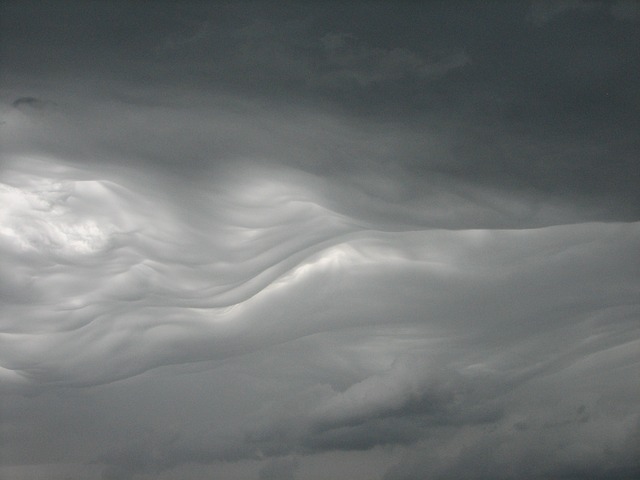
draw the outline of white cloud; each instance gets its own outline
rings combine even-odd
[[[44,178],[33,178],[23,189],[0,183],[0,202],[3,206],[0,212],[0,219],[3,238],[20,251],[65,256],[96,254],[108,246],[109,239],[115,231],[115,225],[99,223],[99,212],[74,212],[70,204],[90,202],[98,197],[100,202],[107,203],[108,190],[104,185],[94,181],[75,182],[69,181],[59,182]]]

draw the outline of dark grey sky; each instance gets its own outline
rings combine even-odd
[[[298,479],[631,479],[640,476],[640,364],[640,167],[640,2],[560,0],[524,2],[52,2],[0,1],[0,477],[10,479]]]

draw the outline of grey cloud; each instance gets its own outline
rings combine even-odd
[[[611,15],[615,18],[619,20],[626,21],[636,21],[640,20],[640,5],[636,2],[629,0],[621,0],[614,3],[611,7]]]
[[[407,49],[399,48],[387,49],[369,46],[361,42],[351,34],[339,33],[329,33],[322,37],[320,41],[327,56],[328,66],[320,81],[339,86],[343,82],[354,83],[361,86],[394,80],[409,75],[425,78],[441,76],[451,70],[463,67],[470,62],[469,57],[463,52],[447,55],[438,55],[442,57],[427,61],[418,54]]]
[[[94,459],[92,463],[102,467],[102,477],[106,480],[116,480],[134,478],[139,475],[156,475],[187,464],[209,464],[219,461],[236,461],[243,458],[256,458],[255,451],[250,450],[250,446],[246,446],[229,439],[223,444],[209,439],[188,439],[175,435],[164,437],[156,434],[143,442],[137,439],[104,454],[98,458]],[[289,465],[292,474],[296,463],[291,465],[285,464],[284,472]],[[279,466],[278,459],[272,462]]]
[[[402,419],[373,419],[358,425],[345,426],[319,431],[303,439],[303,446],[311,452],[326,451],[340,451],[369,450],[379,446],[395,446],[410,445],[418,441],[424,434],[424,429],[419,419],[406,416]]]
[[[425,321],[440,323],[449,317],[454,325],[470,316],[480,298],[490,299],[478,316],[492,327],[506,317],[500,298],[522,298],[520,307],[530,316],[541,310],[524,297],[526,291],[545,295],[554,306],[563,303],[543,281],[544,272],[564,278],[560,266],[568,263],[583,273],[580,281],[573,275],[565,280],[578,285],[565,288],[581,300],[588,291],[602,291],[593,284],[598,274],[617,268],[616,287],[630,269],[599,246],[592,247],[597,259],[610,258],[608,267],[601,259],[589,262],[580,253],[579,235],[609,241],[612,228],[621,237],[620,248],[626,252],[634,243],[634,227],[585,226],[534,230],[522,238],[532,243],[498,253],[497,247],[520,234],[511,231],[497,235],[471,231],[377,232],[363,226],[360,220],[341,215],[323,206],[322,197],[307,185],[307,190],[267,176],[208,193],[203,204],[189,206],[202,214],[186,224],[168,209],[157,209],[163,200],[159,197],[152,203],[113,183],[93,180],[72,180],[73,171],[56,173],[68,180],[16,174],[3,188],[9,206],[5,208],[4,248],[23,273],[17,280],[28,286],[30,303],[10,302],[4,306],[7,315],[4,365],[19,376],[41,382],[99,383],[129,376],[159,365],[219,358],[326,329],[337,324],[381,323],[394,308],[404,309],[400,300],[423,305]],[[376,305],[348,309],[349,297],[342,297],[344,313],[328,321],[309,312],[324,312],[336,290],[321,283],[335,271],[345,271],[343,282],[354,295],[386,297],[383,271],[389,271],[408,286],[400,297],[375,313]],[[524,270],[514,259],[524,251],[529,259],[554,246],[557,237],[571,240],[575,247],[562,246],[556,266],[542,258]],[[290,301],[307,287],[319,293],[305,305]],[[478,249],[494,261],[486,264],[472,258]],[[405,401],[401,396],[381,400],[391,408]],[[455,292],[469,292],[468,299],[453,304]],[[261,308],[281,313],[257,320]],[[355,388],[354,398],[361,398],[369,382]],[[105,362],[114,348],[122,353],[105,367]],[[438,298],[424,289],[432,284],[433,292],[451,290]],[[35,274],[49,264],[56,265],[50,274]],[[629,286],[618,291],[624,300],[633,289]],[[396,385],[391,377],[394,394],[411,385]],[[84,361],[68,363],[69,351]],[[485,285],[481,287],[473,280],[483,274]],[[192,231],[188,244],[181,236],[184,231]],[[15,318],[29,318],[29,323],[10,321]],[[179,347],[183,342],[194,346],[184,351]],[[59,333],[54,337],[43,337],[42,332]],[[417,321],[415,313],[404,321]],[[513,334],[522,335],[519,325]],[[342,398],[349,405],[349,393]],[[57,308],[47,307],[54,300]]]
[[[312,414],[313,428],[321,432],[344,426],[356,426],[372,419],[376,420],[391,417],[405,417],[409,415],[421,415],[444,418],[454,415],[468,387],[456,371],[436,371],[429,358],[417,354],[397,359],[390,369],[380,374],[372,375],[361,381],[352,385],[343,392],[337,392],[316,408]]]
[[[298,463],[295,458],[280,458],[271,460],[259,470],[259,476],[260,480],[295,480],[295,473],[298,467]]]
[[[565,15],[578,13],[587,14],[598,14],[610,15],[616,20],[632,22],[637,21],[640,17],[640,9],[635,1],[622,0],[615,2],[608,2],[584,0],[573,0],[551,1],[541,0],[532,2],[528,15],[528,19],[536,26],[542,26],[558,19]]]
[[[551,1],[542,0],[532,2],[529,13],[529,18],[535,25],[540,26],[550,22],[565,14],[578,12],[587,13],[594,12],[602,7],[602,3],[597,1],[581,0],[571,0]]]
[[[12,479],[120,478],[133,480],[282,478],[354,480],[427,478],[631,478],[638,473],[638,403],[640,198],[638,194],[638,30],[635,4],[622,2],[473,2],[288,4],[175,2],[133,3],[108,2],[46,3],[1,1],[0,160],[0,476]]]
[[[57,152],[68,161],[90,162],[97,167],[114,163],[153,167],[155,177],[166,173],[198,179],[208,176],[217,177],[231,163],[246,163],[247,157],[263,165],[273,162],[292,166],[331,180],[333,210],[345,209],[342,197],[347,196],[349,207],[358,210],[344,213],[364,217],[373,215],[398,219],[408,217],[407,223],[455,228],[459,225],[478,227],[540,226],[545,224],[613,218],[619,220],[632,218],[636,209],[635,171],[632,167],[633,134],[619,139],[619,145],[603,150],[591,139],[577,146],[565,139],[546,140],[533,148],[529,139],[508,135],[499,137],[488,127],[468,125],[466,121],[455,127],[456,135],[438,128],[428,130],[371,124],[359,125],[351,119],[326,113],[318,114],[303,108],[267,113],[273,105],[222,96],[203,97],[196,100],[188,93],[175,104],[161,99],[172,92],[159,90],[133,102],[104,101],[90,109],[78,107],[76,99],[68,99],[63,112],[55,112],[39,120],[47,125],[29,124],[22,118],[8,116],[6,149],[20,151],[28,142],[31,155],[44,155],[37,150]],[[88,159],[79,153],[95,144],[98,151]],[[172,129],[176,120],[186,127],[178,134]],[[189,116],[182,110],[191,104],[195,111]],[[431,199],[431,209],[422,208],[421,202]],[[80,117],[79,121],[69,122],[68,115]],[[563,158],[562,163],[552,160],[559,155]],[[109,142],[119,145],[115,151]],[[547,167],[554,162],[553,171]]]
[[[610,392],[594,397],[584,396],[584,387],[592,382],[594,373],[590,370],[590,362],[587,357],[582,368],[569,367],[551,375],[545,374],[510,389],[507,414],[494,420],[489,429],[475,429],[469,424],[463,427],[467,440],[459,443],[452,437],[443,443],[435,439],[427,439],[417,445],[394,467],[387,472],[385,479],[399,479],[422,478],[426,475],[435,478],[465,477],[470,478],[546,478],[550,476],[565,478],[578,478],[582,475],[591,478],[614,478],[617,474],[624,478],[632,478],[637,469],[637,419],[629,403],[616,400],[617,393]],[[529,399],[542,397],[536,392],[551,385],[557,392],[549,405],[546,400],[536,408],[524,407]],[[589,405],[580,404],[587,399]],[[437,439],[448,438],[443,434]]]
[[[631,479],[637,474],[638,464],[634,458],[638,449],[631,446],[636,434],[608,437],[606,444],[593,439],[599,435],[596,430],[603,425],[587,428],[577,428],[583,436],[579,438],[573,437],[566,431],[554,431],[552,435],[539,432],[524,434],[484,432],[482,437],[465,446],[449,446],[455,453],[453,458],[438,454],[448,449],[433,445],[424,445],[416,449],[412,460],[407,459],[385,473],[385,480],[413,479],[424,478],[425,474],[437,479],[463,476],[474,479],[503,478],[528,478],[535,479],[552,477],[557,478],[592,478],[597,479],[618,478]],[[615,445],[616,453],[612,455],[609,445]],[[546,442],[553,442],[553,446],[543,446]]]
[[[35,97],[20,97],[13,101],[11,104],[13,108],[23,111],[36,110],[36,111],[41,110],[47,107],[51,103]]]
[[[409,6],[397,7],[402,36],[382,29],[377,37],[370,30],[394,13],[372,7],[371,24],[343,24],[350,15],[339,8],[317,26],[311,13],[302,17],[294,11],[285,16],[258,14],[249,21],[223,8],[215,15],[200,8],[176,8],[174,24],[166,25],[172,9],[164,5],[164,19],[138,39],[134,26],[123,27],[133,52],[171,34],[189,37],[207,20],[211,34],[174,57],[141,61],[124,55],[119,66],[128,69],[124,78],[113,70],[114,83],[89,91],[77,77],[57,78],[57,87],[29,90],[34,96],[59,99],[64,92],[75,105],[46,127],[49,137],[43,140],[43,130],[24,132],[30,150],[39,142],[47,152],[57,148],[62,157],[69,158],[69,144],[82,162],[88,160],[82,149],[101,148],[89,157],[136,163],[143,159],[157,168],[196,176],[216,164],[248,157],[289,162],[341,178],[346,171],[356,177],[375,170],[401,193],[415,195],[425,190],[424,179],[445,176],[457,181],[482,182],[499,190],[516,190],[518,195],[533,195],[545,201],[593,202],[593,207],[606,209],[605,214],[592,214],[588,221],[616,217],[617,221],[637,218],[637,171],[634,158],[638,143],[637,96],[632,69],[638,63],[637,50],[626,47],[638,41],[632,22],[613,22],[606,16],[577,15],[575,24],[557,24],[557,31],[536,30],[523,23],[528,4],[511,3],[496,11],[473,7],[442,12],[432,4],[420,15],[400,14]],[[339,88],[321,84],[321,78],[351,68],[330,63],[320,41],[332,32],[353,32],[342,49],[356,57],[379,58],[397,50],[438,66],[463,53],[474,62],[424,82],[403,67],[387,69],[408,76],[363,87],[339,80]],[[437,18],[453,16],[445,25],[467,25],[454,34],[440,39]],[[157,73],[139,89],[130,75],[138,69]],[[16,143],[16,133],[7,118],[7,144]],[[352,71],[376,71],[377,59]],[[488,30],[483,22],[500,20],[500,28]],[[504,43],[498,36],[508,36],[507,48],[494,48]],[[187,88],[178,87],[179,78],[188,78]],[[108,52],[117,42],[103,45]],[[11,96],[22,95],[24,87]]]
[[[245,426],[246,437],[200,440],[190,436],[128,446],[98,459],[113,478],[164,472],[195,462],[206,464],[230,460],[337,451],[368,450],[380,445],[411,446],[451,428],[476,429],[485,424],[505,428],[515,415],[525,436],[546,429],[575,429],[583,420],[562,416],[534,429],[545,415],[530,413],[510,391],[530,395],[536,383],[557,377],[584,378],[579,373],[595,361],[604,372],[633,363],[636,341],[637,262],[630,261],[638,246],[638,224],[575,224],[524,230],[374,230],[357,218],[340,215],[324,206],[326,196],[310,176],[289,171],[293,183],[259,169],[234,177],[195,196],[189,202],[190,216],[179,215],[185,207],[157,208],[169,200],[156,192],[152,200],[109,180],[97,180],[83,170],[42,162],[34,164],[24,161],[5,173],[5,224],[3,247],[13,262],[4,267],[30,296],[22,300],[9,297],[4,303],[3,374],[8,385],[38,391],[50,384],[83,386],[104,384],[172,364],[225,360],[317,333],[352,327],[413,325],[442,339],[405,345],[394,335],[373,350],[393,360],[388,367],[376,367],[335,388],[322,382],[284,404],[274,403],[261,413],[263,426]],[[475,461],[472,447],[453,468]],[[629,420],[628,400],[622,400],[624,420]],[[191,231],[187,250],[182,233]]]
[[[198,26],[196,30],[192,33],[180,36],[172,36],[166,39],[158,49],[158,53],[160,54],[165,50],[173,51],[187,48],[204,40],[211,34],[211,27],[209,23],[205,21]]]
[[[195,224],[185,224],[175,215],[153,213],[151,204],[120,186],[102,181],[68,179],[64,181],[38,176],[15,176],[14,185],[6,184],[3,192],[9,202],[5,208],[5,248],[17,262],[33,272],[52,261],[59,264],[53,274],[29,283],[30,303],[5,306],[16,315],[30,315],[30,328],[67,332],[67,339],[96,360],[108,353],[109,342],[140,351],[132,339],[158,324],[154,318],[164,311],[167,331],[180,324],[173,333],[185,341],[209,324],[217,355],[226,356],[238,331],[252,329],[251,312],[263,305],[279,305],[287,311],[288,300],[278,292],[316,284],[334,269],[356,268],[373,281],[369,286],[354,285],[354,292],[383,291],[367,262],[388,268],[401,279],[419,278],[438,287],[439,278],[453,290],[473,288],[473,280],[465,280],[460,264],[467,262],[468,271],[486,275],[489,289],[479,288],[469,299],[450,306],[447,294],[430,305],[431,315],[464,318],[474,309],[474,297],[496,298],[480,316],[490,321],[492,311],[500,312],[499,297],[489,291],[499,285],[504,298],[520,298],[519,284],[526,284],[529,291],[545,292],[551,302],[556,296],[542,281],[542,271],[554,271],[563,279],[559,266],[569,262],[584,273],[578,287],[567,287],[567,291],[594,290],[596,274],[616,268],[621,279],[628,270],[617,258],[590,263],[570,250],[581,248],[564,246],[558,254],[561,261],[554,267],[544,259],[525,270],[512,263],[523,250],[529,259],[555,244],[554,237],[577,240],[576,234],[594,238],[611,238],[605,225],[542,229],[529,232],[531,247],[518,247],[498,255],[496,247],[518,233],[487,234],[487,252],[499,263],[484,265],[471,257],[483,243],[473,244],[474,232],[377,233],[363,227],[362,222],[324,208],[320,195],[274,179],[238,184],[229,190],[211,191],[213,203],[190,206],[208,215],[194,218]],[[197,360],[201,353],[186,357],[160,334],[150,343],[148,357],[138,355],[136,363],[127,362],[124,355],[114,362],[114,378],[145,370],[156,362]],[[271,324],[282,340],[315,330],[312,318],[288,332],[286,321],[292,321],[300,311],[296,308],[279,320],[268,321],[245,340],[250,349],[260,345],[261,330]],[[6,327],[15,335],[12,350],[22,341],[32,341],[27,326],[17,324]],[[100,333],[102,347],[92,351],[81,347],[91,330]],[[623,251],[633,246],[633,230],[618,228]],[[19,360],[13,367],[29,376],[43,371]],[[83,382],[96,375],[85,361],[78,372]],[[507,283],[490,269],[514,269]],[[62,355],[58,363],[49,361],[51,373],[67,367]],[[193,231],[187,251],[178,232]],[[416,286],[404,294],[410,300],[422,290]],[[48,339],[40,347],[51,355],[53,346]],[[593,247],[598,259],[609,255],[600,247]],[[127,340],[115,331],[124,327],[131,337]],[[53,311],[46,307],[54,297],[59,307]],[[82,273],[91,266],[91,278]],[[365,315],[354,312],[356,322]],[[321,305],[325,300],[319,296],[314,301]],[[411,257],[424,265],[407,262]],[[30,274],[24,269],[25,286]],[[169,274],[165,262],[174,265]],[[623,299],[628,287],[619,290]],[[143,226],[153,217],[152,226]],[[30,361],[38,364],[38,354]],[[226,206],[216,211],[215,204]],[[34,302],[42,305],[39,313]]]
[[[410,362],[411,368],[394,366],[382,374],[376,374],[352,385],[342,392],[314,389],[295,403],[300,406],[305,405],[302,412],[290,405],[283,406],[281,413],[269,412],[266,416],[277,420],[258,435],[250,437],[251,441],[267,445],[279,445],[271,454],[280,454],[298,450],[301,444],[311,451],[336,449],[343,450],[369,449],[379,445],[409,445],[430,438],[442,438],[443,433],[453,428],[483,431],[497,429],[510,437],[521,438],[531,434],[518,433],[533,428],[541,435],[548,429],[572,431],[579,424],[594,421],[575,390],[576,378],[589,382],[581,375],[589,369],[590,359],[611,353],[609,341],[618,342],[612,338],[589,346],[587,352],[581,348],[586,340],[572,339],[556,332],[557,341],[565,345],[566,351],[560,358],[548,354],[548,349],[557,350],[546,335],[532,345],[530,340],[519,340],[514,344],[502,343],[503,347],[491,354],[495,347],[470,339],[466,346],[446,345],[431,345],[428,349],[439,353]],[[553,424],[534,426],[545,413],[533,414],[528,409],[522,410],[518,396],[525,398],[533,394],[549,378],[559,382],[558,389],[568,402],[575,402],[570,412],[561,414]],[[458,371],[443,372],[434,378],[429,374],[439,362],[457,362],[462,368]],[[485,358],[494,358],[483,364],[475,364],[472,359],[465,360],[465,353],[483,349]],[[536,352],[536,360],[514,358],[504,352],[509,350],[524,352],[533,347]],[[621,364],[633,365],[633,347],[630,343],[620,358]],[[629,421],[633,415],[626,402],[622,415]],[[579,336],[585,324],[580,322],[570,329]],[[624,440],[626,433],[613,431],[616,441]],[[459,358],[448,359],[445,351],[459,352]],[[532,416],[529,421],[515,420],[523,414]],[[620,319],[620,334],[626,330],[625,320]],[[594,448],[600,448],[598,437],[594,436]],[[513,450],[514,459],[526,454]],[[603,412],[608,422],[613,420],[610,413]],[[598,431],[600,418],[592,428]],[[577,443],[579,436],[567,441]],[[497,328],[484,326],[493,331]],[[406,385],[415,385],[407,390]]]

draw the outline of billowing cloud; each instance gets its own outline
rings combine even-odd
[[[74,179],[74,172],[42,162],[38,170],[55,172],[47,177],[15,173],[3,185],[3,243],[9,262],[2,276],[13,279],[21,298],[7,297],[4,354],[4,367],[19,376],[41,382],[100,383],[133,375],[159,365],[217,358],[339,326],[386,322],[388,314],[402,315],[401,321],[419,321],[415,313],[404,312],[407,304],[419,309],[426,323],[457,322],[472,314],[474,300],[451,300],[455,295],[478,294],[475,279],[483,277],[483,284],[501,292],[501,297],[537,310],[524,295],[504,281],[509,276],[511,285],[526,278],[531,291],[542,289],[549,303],[555,297],[534,272],[546,268],[560,277],[562,272],[542,258],[525,272],[518,268],[517,257],[535,258],[560,241],[560,265],[572,258],[571,249],[579,250],[584,237],[607,243],[611,229],[619,233],[622,251],[634,249],[636,227],[590,225],[516,232],[489,233],[483,230],[388,232],[323,207],[321,197],[301,175],[293,185],[262,173],[259,179],[229,180],[228,187],[202,192],[203,199],[189,207],[192,215],[162,205],[167,199],[145,197],[107,180]],[[367,397],[374,404],[353,405],[359,413],[403,406],[406,384],[377,387],[394,393],[383,401],[366,392],[377,384],[363,383],[328,410],[328,415],[347,415],[354,399]],[[377,300],[373,303],[352,306],[348,298],[334,305],[340,293]],[[571,290],[587,290],[595,278],[567,279]],[[621,296],[629,287],[624,276],[611,279]],[[384,278],[392,274],[402,291],[388,291]],[[308,288],[316,293],[303,303],[295,301]],[[327,281],[336,274],[341,278],[341,291]],[[497,299],[487,303],[485,310],[500,310]],[[596,273],[602,261],[582,267]],[[501,321],[478,312],[489,324]],[[437,290],[449,287],[436,297],[428,284]],[[620,261],[614,257],[608,261],[620,268]],[[324,311],[338,308],[328,319]],[[120,355],[111,359],[114,348]],[[499,253],[502,243],[508,248]]]
[[[93,459],[107,465],[106,479],[158,473],[188,464],[312,454],[328,451],[361,451],[391,444],[416,449],[436,433],[459,429],[475,432],[490,425],[505,432],[490,437],[516,445],[533,435],[541,440],[549,429],[563,431],[570,446],[604,421],[613,428],[611,414],[620,419],[609,440],[623,446],[635,433],[622,425],[634,424],[631,402],[623,397],[615,414],[602,407],[602,398],[580,396],[591,376],[625,382],[625,370],[637,364],[638,266],[634,253],[640,246],[639,223],[589,223],[514,230],[391,228],[332,210],[317,178],[287,168],[271,169],[243,167],[190,196],[187,204],[177,205],[159,190],[136,189],[51,160],[15,159],[2,178],[2,215],[3,283],[11,286],[3,296],[2,372],[5,389],[41,392],[43,388],[103,385],[172,366],[227,362],[242,354],[259,354],[281,345],[317,337],[322,355],[352,355],[353,374],[338,383],[323,381],[304,387],[290,398],[261,407],[260,417],[224,442],[209,434],[202,440],[182,435],[124,446]],[[548,416],[522,400],[541,384],[550,392],[563,387],[566,406]],[[352,328],[359,332],[353,340],[325,345],[323,338]],[[567,469],[580,464],[579,452],[568,451]],[[440,466],[444,476],[458,473],[458,463]],[[594,436],[592,449],[604,452],[605,444]],[[511,458],[520,459],[524,453],[512,445]],[[410,462],[389,472],[409,472]],[[458,448],[445,442],[439,449]]]
[[[11,479],[322,479],[378,480],[445,479],[637,478],[640,468],[638,399],[640,348],[640,230],[638,202],[638,90],[632,83],[638,35],[631,4],[594,2],[464,4],[348,4],[263,7],[258,3],[211,6],[193,3],[51,5],[3,2],[0,82],[0,424],[0,477]]]

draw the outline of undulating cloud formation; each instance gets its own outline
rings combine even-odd
[[[163,1],[151,3],[1,1],[0,50],[0,477],[7,480],[294,479],[628,479],[640,477],[640,167],[640,33],[635,2],[444,2],[385,4],[377,2],[278,4],[267,2],[228,4]]]

